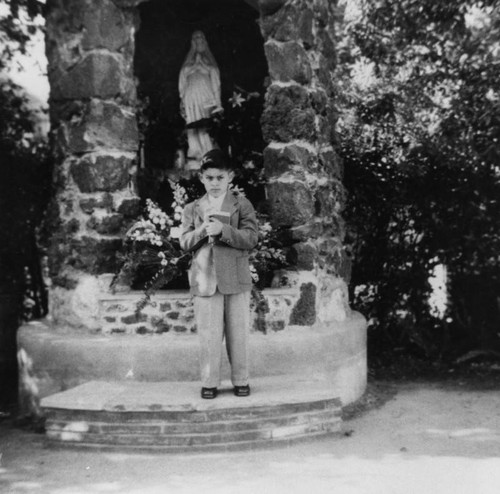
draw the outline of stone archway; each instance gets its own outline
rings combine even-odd
[[[110,273],[115,273],[122,235],[131,219],[137,216],[140,202],[135,185],[140,140],[136,117],[137,95],[133,63],[141,0],[105,0],[97,3],[90,0],[48,0],[47,5],[47,51],[51,89],[50,105],[54,150],[58,160],[55,195],[50,214],[52,237],[50,253],[52,280],[49,329],[44,333],[27,326],[20,331],[21,381],[38,383],[36,391],[27,387],[20,393],[33,404],[37,399],[107,372],[88,352],[100,345],[89,338],[110,334],[117,321],[134,335],[150,332],[147,324],[161,323],[162,314],[135,314],[130,305],[133,295],[127,294],[118,299],[109,292]],[[268,181],[267,190],[272,224],[288,229],[288,243],[295,265],[284,274],[292,286],[285,295],[268,294],[272,312],[285,320],[285,326],[321,331],[301,334],[300,341],[307,346],[308,358],[326,362],[323,368],[345,403],[360,397],[366,385],[366,325],[364,319],[350,310],[347,297],[348,263],[342,245],[344,231],[341,213],[344,201],[341,164],[335,150],[335,112],[332,83],[336,60],[333,36],[336,14],[335,2],[327,0],[247,0],[258,11],[270,78],[261,121],[264,140],[264,166]],[[185,327],[190,316],[186,296],[163,298],[156,307],[175,319],[184,317]],[[275,359],[281,344],[269,350],[259,346],[262,358]],[[338,351],[333,358],[328,346],[320,342],[333,335]],[[130,342],[130,358],[136,362],[144,349]],[[85,364],[68,372],[69,359],[64,353]],[[150,375],[145,371],[141,378],[172,378],[155,370]],[[276,372],[287,372],[291,365],[276,363]],[[44,363],[52,349],[52,370]],[[59,337],[58,329],[69,335],[67,341]],[[59,339],[60,347],[50,338],[56,333]],[[115,366],[124,371],[128,361]],[[118,348],[115,340],[109,348]]]
[[[50,256],[55,287],[52,291],[52,313],[55,318],[71,324],[96,325],[87,316],[81,322],[68,306],[79,286],[86,286],[85,297],[91,305],[89,292],[100,291],[98,276],[117,270],[116,253],[120,247],[120,238],[129,220],[137,215],[139,203],[134,187],[139,141],[135,112],[137,99],[134,81],[133,56],[138,18],[137,1],[103,1],[97,7],[91,2],[74,0],[74,8],[68,10],[55,0],[48,3],[47,30],[47,48],[51,86],[50,105],[56,149],[59,155],[58,181],[61,185],[53,204],[54,232]],[[348,278],[348,265],[342,245],[343,227],[341,212],[344,200],[341,165],[334,148],[335,107],[332,98],[332,75],[335,65],[333,26],[336,12],[332,2],[303,0],[294,2],[258,1],[261,18],[260,22],[271,81],[267,91],[261,129],[267,146],[264,152],[264,164],[269,183],[267,188],[272,220],[275,225],[289,227],[291,248],[297,269],[324,281],[304,289],[304,297],[309,297],[307,320],[321,316],[321,311],[332,312],[326,306],[347,297],[341,280]],[[341,319],[348,310],[347,300],[337,306]],[[86,305],[84,313],[92,313]]]

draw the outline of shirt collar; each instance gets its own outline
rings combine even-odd
[[[222,205],[227,194],[227,191],[226,193],[217,198],[213,198],[210,196],[208,196],[208,201],[209,203],[214,209],[219,210],[221,209]]]

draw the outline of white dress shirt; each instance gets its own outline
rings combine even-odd
[[[211,208],[215,211],[220,211],[225,198],[227,191],[226,193],[216,198],[209,196],[208,197],[208,201]]]

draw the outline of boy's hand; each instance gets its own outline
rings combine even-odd
[[[204,214],[204,218],[203,216],[204,223],[208,223],[210,221],[211,215],[215,213],[217,211],[211,206],[210,206],[205,210]]]
[[[223,223],[218,220],[218,219],[214,218],[210,218],[205,227],[206,233],[210,236],[216,236],[222,233]]]
[[[210,215],[214,213],[214,208],[210,207],[205,211],[203,218],[203,222],[201,226],[202,230],[206,233],[205,234],[209,235],[208,230],[208,228],[210,224]]]

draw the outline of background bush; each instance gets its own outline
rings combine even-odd
[[[436,361],[461,355],[472,349],[490,351],[499,348],[500,199],[500,90],[497,82],[500,72],[500,5],[495,1],[397,0],[345,2],[345,21],[338,33],[339,51],[337,89],[340,114],[338,139],[345,166],[345,183],[349,193],[349,202],[345,213],[348,230],[347,245],[353,257],[351,292],[353,305],[370,319],[369,342],[373,357],[390,356],[398,351]],[[445,315],[434,312],[427,301],[431,291],[429,277],[437,264],[447,267],[448,304]]]

